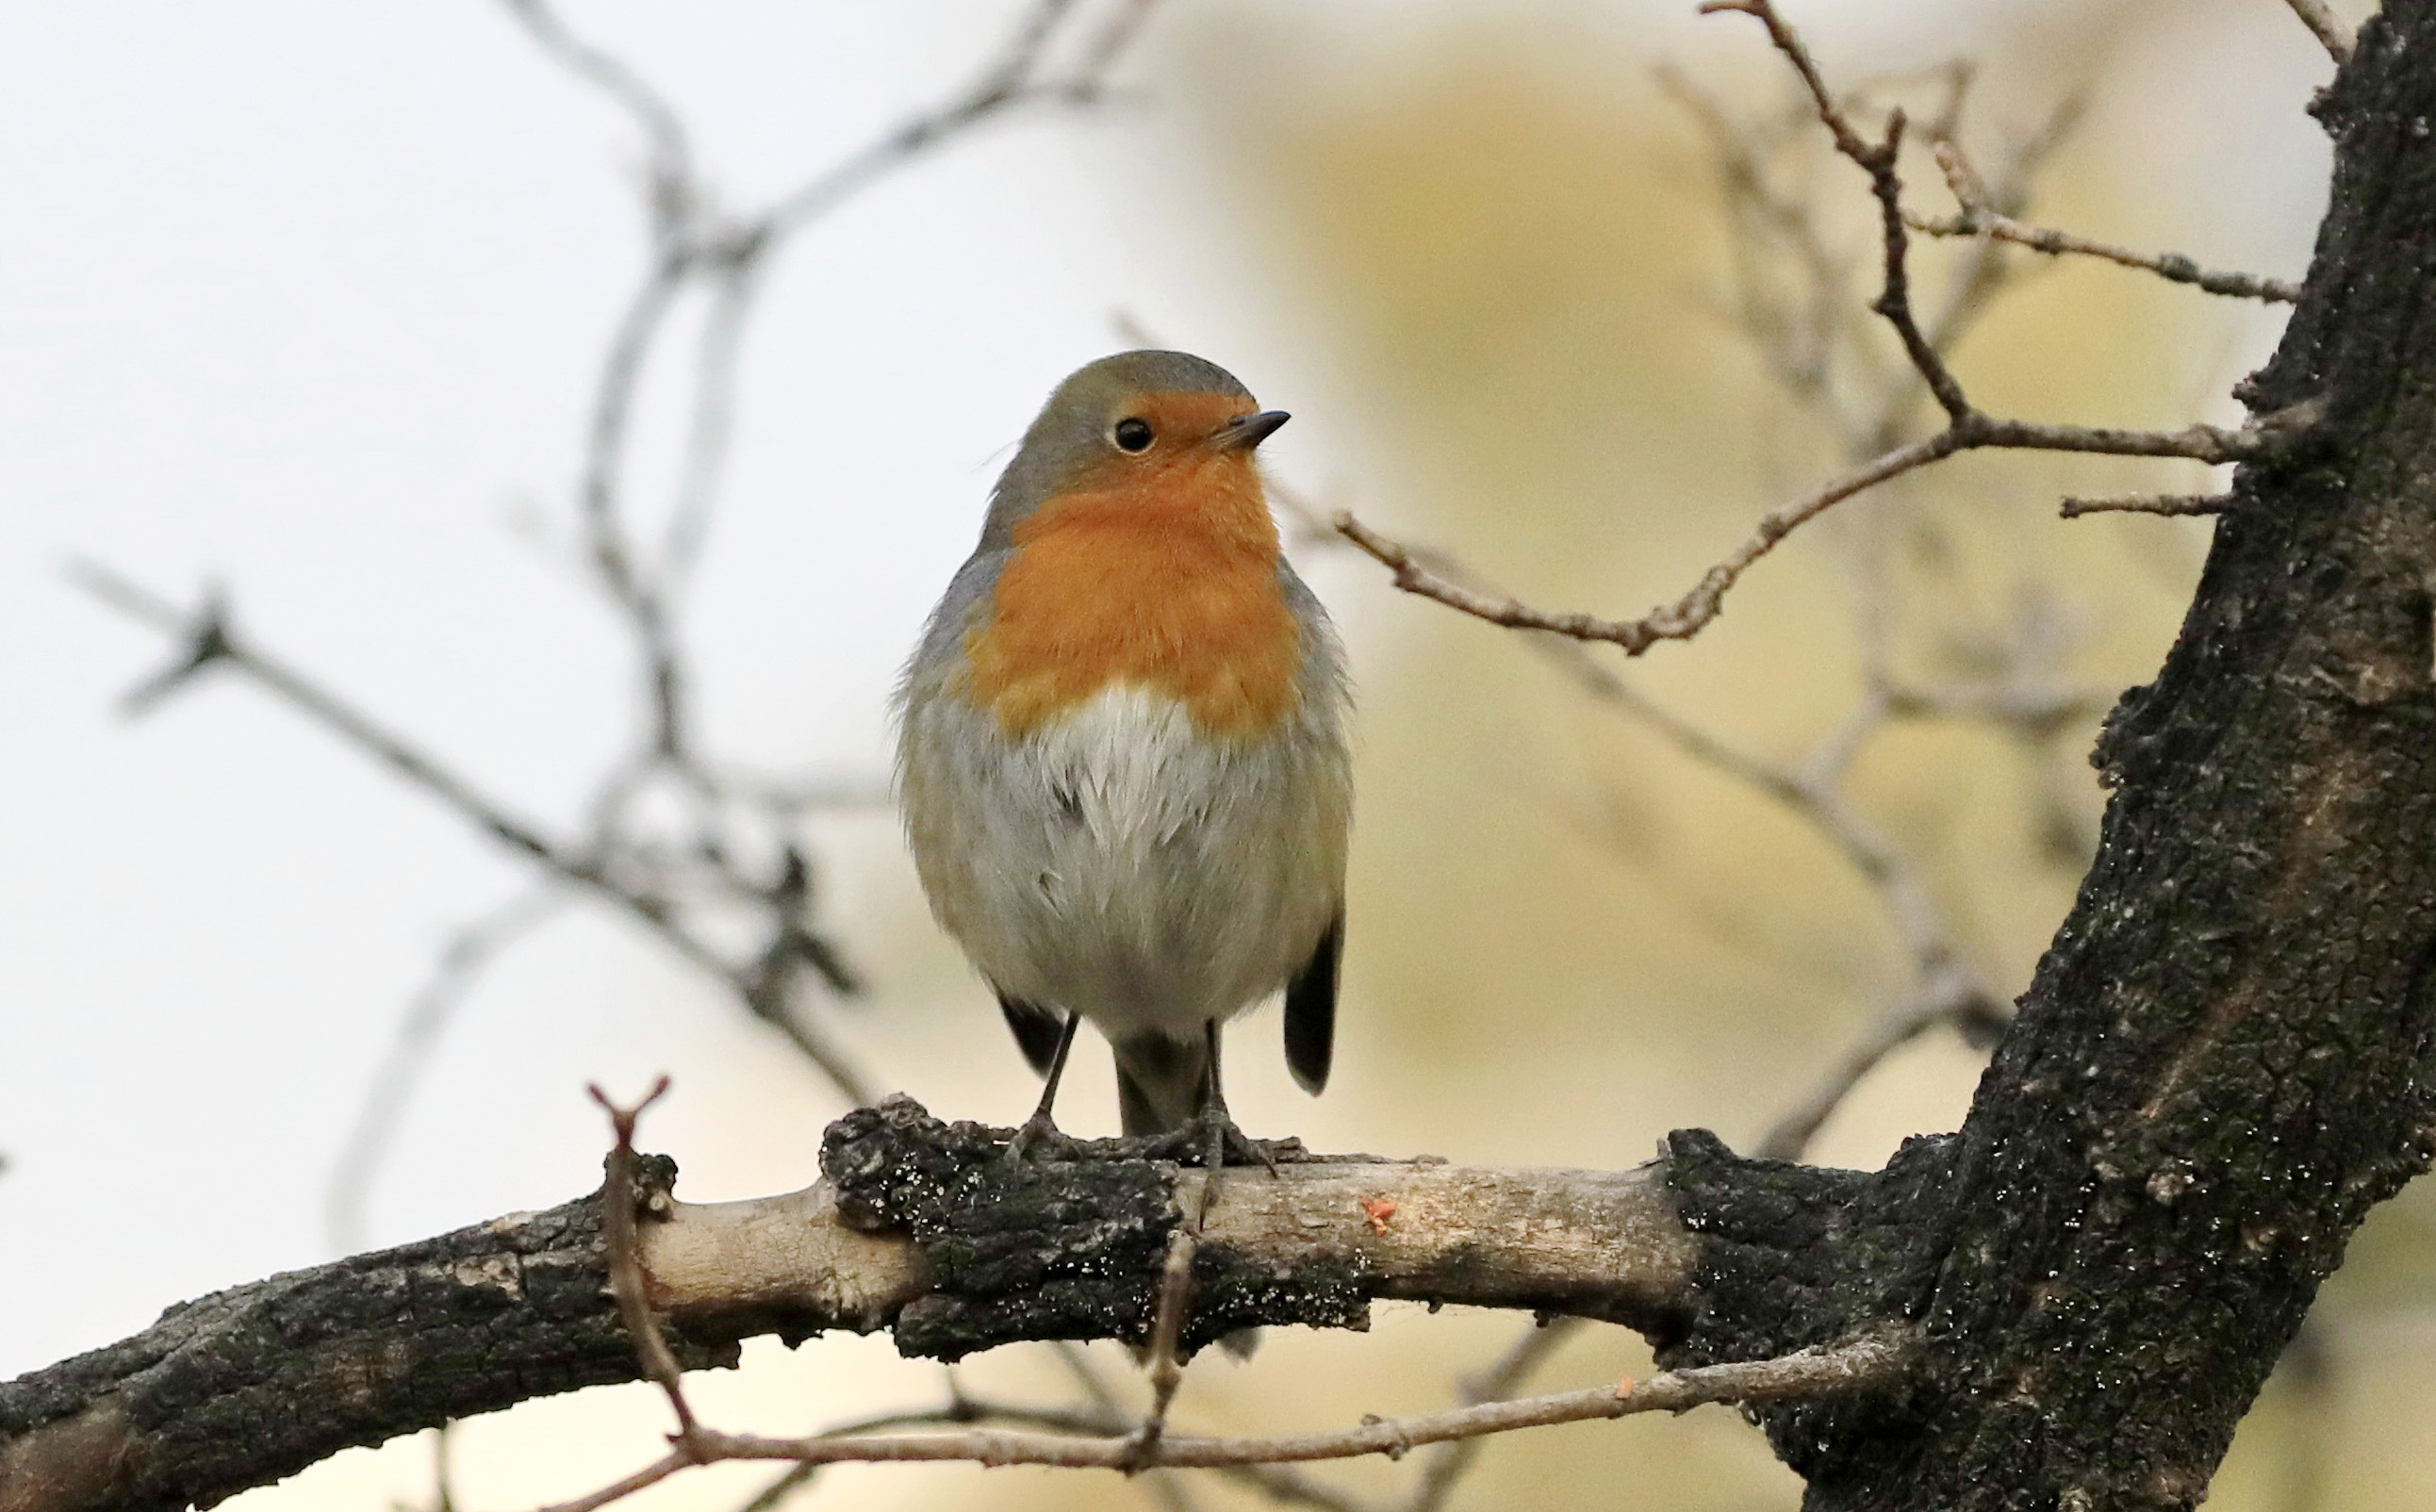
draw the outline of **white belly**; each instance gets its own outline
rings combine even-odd
[[[913,850],[935,912],[996,989],[1029,1001],[1081,1012],[1113,1040],[1150,1030],[1183,1038],[1279,989],[1308,959],[1342,898],[1348,780],[1333,721],[1294,724],[1290,735],[1252,744],[1199,739],[1181,705],[1153,690],[1118,686],[1018,742],[1004,738],[991,717],[950,696],[920,700],[908,708],[900,788]]]

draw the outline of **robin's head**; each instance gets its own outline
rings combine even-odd
[[[1140,350],[1121,353],[1088,363],[1063,381],[1036,417],[995,489],[984,541],[1005,541],[1018,523],[1052,498],[1070,495],[1119,495],[1147,500],[1260,496],[1252,451],[1289,418],[1283,411],[1261,411],[1247,390],[1228,372],[1202,358],[1178,352]]]

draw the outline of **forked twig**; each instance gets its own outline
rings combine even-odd
[[[600,1210],[611,1285],[622,1323],[634,1342],[644,1376],[658,1385],[669,1401],[678,1426],[671,1438],[677,1453],[691,1463],[704,1463],[708,1457],[703,1432],[685,1395],[681,1369],[670,1347],[649,1294],[649,1281],[642,1265],[637,1229],[646,1198],[634,1136],[639,1116],[669,1090],[670,1078],[662,1074],[639,1101],[630,1106],[613,1102],[597,1084],[587,1086],[587,1094],[611,1119],[615,1142],[606,1161]]]

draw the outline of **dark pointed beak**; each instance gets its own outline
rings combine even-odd
[[[1292,418],[1287,411],[1268,410],[1236,417],[1214,436],[1213,444],[1220,450],[1252,449]]]

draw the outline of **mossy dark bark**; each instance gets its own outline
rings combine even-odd
[[[1880,1178],[1792,1174],[1678,1142],[1687,1218],[1714,1233],[1705,1309],[1681,1359],[1746,1357],[1814,1341],[1874,1306],[1926,1324],[1936,1363],[1927,1386],[1896,1410],[1771,1413],[1778,1449],[1806,1477],[1815,1512],[2051,1512],[2186,1508],[2201,1499],[2238,1421],[2368,1209],[2428,1165],[2436,1037],[2436,691],[2431,691],[2430,593],[2436,593],[2436,0],[2392,0],[2315,111],[2337,143],[2337,174],[2310,279],[2277,356],[2241,392],[2253,410],[2306,416],[2304,443],[2279,461],[2244,468],[2177,645],[2154,683],[2125,695],[2094,756],[2114,791],[2097,860],[1983,1080],[1965,1129],[1943,1148],[1912,1147]],[[1891,1232],[1910,1240],[1863,1245],[1822,1269],[1803,1236]]]
[[[1022,1339],[1116,1339],[1146,1345],[1155,1320],[1157,1290],[1169,1237],[1183,1218],[1168,1176],[1147,1160],[1122,1158],[1142,1141],[1068,1141],[1085,1159],[1071,1163],[1010,1165],[1005,1153],[1009,1130],[937,1120],[910,1099],[894,1098],[833,1122],[824,1139],[823,1171],[837,1189],[840,1218],[858,1227],[908,1234],[930,1263],[935,1290],[902,1310],[893,1327],[900,1354],[953,1360],[979,1349]],[[1192,1302],[1181,1338],[1192,1348],[1256,1324],[1366,1329],[1370,1291],[1356,1263],[1302,1267],[1288,1273],[1209,1243],[1194,1255]],[[1262,1172],[1236,1171],[1227,1180],[1261,1180]]]

